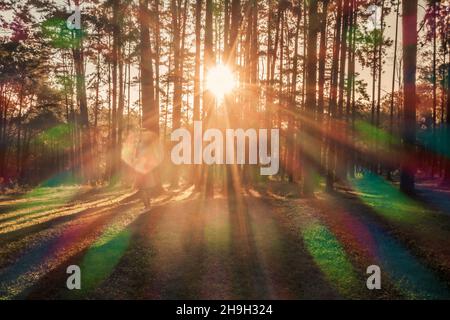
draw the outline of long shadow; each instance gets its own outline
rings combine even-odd
[[[450,190],[441,188],[432,188],[425,186],[427,185],[419,184],[416,186],[417,192],[417,199],[421,202],[434,210],[444,213],[448,217],[450,217]],[[450,227],[448,230],[450,231]]]
[[[99,201],[97,197],[92,197],[95,195],[101,195],[104,199],[106,196],[105,202],[110,201],[112,195],[102,194],[101,189],[97,188],[77,193],[74,197],[70,196],[63,198],[57,198],[50,200],[36,200],[10,206],[9,205],[3,213],[5,214],[12,213],[9,217],[2,217],[0,214],[0,223],[3,223],[16,220],[16,219],[28,216],[30,218],[19,222],[23,223],[47,216],[48,215],[38,216],[39,213],[45,213],[46,211],[55,210],[51,214],[55,214],[76,206],[79,201],[83,200],[84,203],[93,203]],[[14,214],[14,211],[19,211],[28,208],[37,208],[33,210]],[[64,200],[69,200],[66,204]]]
[[[137,217],[130,222],[125,228],[119,229],[113,227],[105,228],[100,236],[88,246],[58,269],[48,275],[41,281],[43,287],[48,282],[63,284],[67,276],[64,269],[66,265],[74,264],[79,265],[82,271],[82,290],[69,291],[65,288],[52,288],[52,292],[47,292],[48,296],[69,299],[79,299],[83,298],[94,299],[121,299],[142,297],[142,288],[145,288],[146,272],[145,267],[149,256],[152,252],[139,231],[145,224],[148,218],[160,216],[164,205],[154,205],[150,213],[137,213]],[[120,216],[127,207],[120,206],[115,208],[114,213],[110,220]],[[174,194],[169,192],[165,197],[159,197],[158,202],[169,201]],[[38,294],[32,294],[29,298],[39,298]],[[134,202],[128,205],[133,206]],[[37,288],[34,292],[40,291]]]
[[[133,234],[130,245],[116,269],[108,280],[114,279],[122,284],[129,283],[120,289],[127,298],[178,299],[195,299],[214,296],[214,292],[205,292],[205,277],[209,271],[206,260],[208,255],[219,257],[218,262],[222,271],[233,271],[233,279],[239,293],[233,296],[246,298],[259,297],[267,297],[263,285],[264,279],[255,255],[256,251],[254,247],[248,251],[246,256],[242,254],[242,242],[237,241],[230,247],[235,249],[217,252],[211,252],[206,242],[205,235],[205,220],[210,210],[214,210],[214,205],[223,206],[223,199],[197,199],[193,196],[182,201],[155,208],[150,213],[140,216],[132,225]],[[170,238],[161,239],[161,232],[177,232],[179,238],[172,243]],[[178,228],[172,224],[161,219],[180,219]],[[98,289],[95,297],[102,297],[107,290]],[[242,291],[243,282],[250,281],[247,292]],[[138,267],[129,267],[137,257],[146,257],[137,259]],[[165,256],[176,253],[179,248],[177,256],[169,257]],[[237,234],[237,224],[233,233]],[[177,248],[178,244],[177,240],[181,242],[181,246]],[[169,252],[160,252],[166,248]]]
[[[202,268],[204,259],[203,234],[202,230],[203,214],[198,200],[190,199],[154,207],[150,212],[140,215],[130,228],[133,235],[128,248],[116,269],[107,282],[121,283],[120,288],[114,285],[112,290],[101,289],[96,290],[95,297],[108,297],[108,292],[120,291],[120,297],[140,299],[198,299],[200,295],[201,281],[204,273]],[[180,229],[171,230],[164,219],[177,219],[178,213],[189,217],[189,222],[184,224]],[[169,238],[179,236],[183,243],[181,248],[182,252],[176,256],[166,256],[173,254],[172,250],[176,247],[176,239]],[[161,233],[168,232],[168,236],[161,240]],[[180,233],[177,235],[170,235],[175,232]]]
[[[98,211],[107,210],[112,207],[126,203],[134,200],[138,197],[135,193],[117,203],[101,205],[102,206],[91,208],[87,208],[76,213],[64,216],[60,216],[52,219],[45,222],[36,224],[1,234],[0,235],[0,245],[3,243],[8,243],[13,241],[17,241],[27,236],[29,236],[39,232],[43,230],[55,227],[69,221],[94,213]]]
[[[184,212],[188,215],[189,220],[185,222],[182,232],[181,239],[183,239],[183,254],[179,262],[179,267],[174,270],[175,271],[171,280],[166,286],[161,297],[164,299],[199,299],[202,293],[201,291],[203,283],[202,278],[206,271],[204,263],[205,259],[206,251],[204,232],[206,209],[205,203],[202,198],[198,200],[190,200],[175,204],[170,206],[170,210],[177,212]]]
[[[342,297],[333,283],[327,278],[325,273],[319,267],[316,261],[308,249],[304,239],[300,234],[300,230],[293,232],[292,227],[296,225],[287,217],[288,213],[284,207],[284,200],[276,198],[265,190],[260,190],[261,198],[258,199],[271,208],[272,211],[280,210],[282,215],[274,214],[273,219],[277,222],[275,225],[278,231],[280,238],[280,242],[279,255],[276,256],[278,266],[277,273],[281,275],[280,281],[280,285],[289,288],[289,291],[293,294],[293,298],[302,299],[339,299]]]
[[[66,270],[67,266],[79,263],[80,259],[83,255],[89,249],[89,245],[94,242],[98,233],[115,217],[121,214],[123,209],[124,211],[135,204],[128,202],[119,205],[98,217],[89,223],[79,227],[76,232],[72,232],[70,229],[66,231],[67,235],[67,239],[63,239],[62,236],[51,237],[42,241],[20,257],[14,264],[6,268],[0,276],[0,282],[4,287],[9,283],[15,282],[27,273],[31,272],[37,268],[44,268],[47,263],[53,259],[62,257],[62,259],[55,268],[44,274],[35,284],[24,283],[24,288],[19,292],[13,293],[16,298],[45,299],[62,297],[61,292],[64,292],[67,277]],[[77,254],[72,254],[71,251],[66,252],[68,246],[77,246],[81,241],[86,247]],[[10,294],[12,292],[6,292],[1,295]],[[65,259],[64,255],[69,255]],[[7,287],[2,290],[8,290]]]
[[[248,204],[243,196],[234,192],[229,192],[227,199],[228,203],[230,232],[230,260],[232,263],[232,284],[233,296],[239,299],[265,299],[269,298],[269,289],[266,282],[267,280],[264,273],[261,262],[257,254],[257,248],[249,214]]]
[[[47,188],[39,188],[39,187],[28,192],[23,194],[19,194],[9,200],[9,201],[16,200],[26,200],[16,204],[10,205],[4,205],[0,204],[0,218],[2,213],[7,213],[13,211],[44,205],[46,206],[53,205],[57,206],[65,204],[62,204],[67,200],[70,204],[90,196],[100,193],[101,189],[100,188],[85,190],[78,190],[72,194],[63,195],[63,196],[57,193],[55,195],[55,188],[45,187]],[[40,199],[45,196],[50,196],[50,199]],[[62,191],[69,192],[70,189]]]
[[[203,232],[196,233],[202,227],[195,227],[195,220],[184,226],[184,230],[180,230],[180,236],[183,240],[183,254],[174,258],[170,264],[164,264],[158,259],[159,255],[170,255],[170,252],[161,252],[165,249],[171,250],[170,246],[165,248],[158,242],[161,232],[172,232],[173,230],[165,229],[163,219],[167,219],[168,214],[176,220],[177,216],[170,213],[171,211],[186,214],[194,214],[195,209],[198,205],[198,201],[192,200],[183,200],[176,203],[169,203],[153,206],[150,211],[139,215],[123,232],[123,240],[127,242],[126,248],[118,257],[118,253],[124,245],[117,239],[118,246],[102,256],[102,252],[93,252],[86,254],[97,261],[104,260],[108,261],[116,259],[115,263],[109,263],[112,267],[95,268],[93,278],[97,278],[88,288],[82,297],[92,299],[191,299],[198,298],[202,275],[202,255],[204,251],[198,238]]]
[[[204,274],[209,271],[205,266],[205,261],[208,250],[204,232],[205,226],[205,218],[211,205],[192,196],[184,200],[154,207],[150,212],[141,214],[125,229],[93,251],[88,247],[67,259],[56,268],[44,276],[32,289],[21,294],[30,298],[137,298],[195,299],[203,296]],[[242,204],[237,205],[236,199],[227,199],[229,208],[230,230],[230,239],[229,248],[221,258],[222,267],[231,271],[232,280],[233,298],[270,298],[271,292],[267,282],[267,271],[258,254],[258,246],[255,237],[255,222],[249,212],[249,204],[248,199]],[[282,252],[274,254],[279,260],[273,270],[280,274],[280,286],[287,286],[295,298],[334,298],[339,297],[325,281],[305,249],[303,243],[283,227],[276,223],[280,236]],[[64,269],[71,264],[83,265],[83,261],[91,264],[106,265],[93,269],[92,282],[82,294],[71,294],[65,287],[67,276]],[[161,249],[171,248],[170,233],[164,240],[168,242],[169,247],[162,246],[159,238],[164,231],[179,232],[180,248],[179,256],[169,257],[165,260],[158,259],[158,256],[176,253],[178,251],[160,252]],[[163,219],[180,219],[174,223],[164,224]],[[123,210],[113,210],[108,221]],[[211,201],[221,207],[223,200],[215,199]],[[184,222],[179,229],[175,227],[177,222],[181,224],[184,218]],[[172,262],[166,265],[161,265],[161,261]],[[311,285],[314,281],[314,289],[304,284]],[[164,229],[170,227],[176,228],[172,230]],[[307,295],[314,290],[315,294]],[[35,261],[41,260],[36,256]],[[94,260],[88,258],[96,256]]]
[[[5,268],[19,259],[20,260],[23,255],[27,256],[27,251],[30,246],[27,242],[21,243],[28,236],[32,236],[46,230],[50,230],[67,222],[73,221],[86,216],[92,217],[105,215],[108,210],[114,207],[113,205],[98,209],[93,208],[84,210],[74,215],[61,217],[48,222],[36,225],[9,233],[6,235],[10,237],[5,237],[0,240],[0,244],[9,244],[15,242],[19,244],[11,248],[12,250],[2,252],[1,257],[0,268]],[[46,244],[48,240],[39,240],[37,246],[42,248],[45,252],[47,246]],[[38,256],[44,256],[44,253],[39,254],[40,250],[39,249],[35,251]],[[26,267],[26,263],[24,263],[22,267]]]
[[[415,239],[406,237],[401,231],[402,226],[387,219],[384,214],[380,215],[373,207],[369,206],[362,200],[357,197],[348,195],[347,193],[338,192],[334,194],[333,198],[339,206],[343,208],[350,214],[358,218],[365,226],[370,233],[375,242],[375,254],[382,266],[382,270],[386,271],[398,290],[405,296],[409,298],[434,299],[450,298],[450,291],[448,286],[449,280],[448,272],[442,272],[443,270],[438,268],[428,252],[415,244]]]
[[[128,230],[131,235],[128,247],[115,268],[107,279],[98,284],[98,288],[96,288],[86,296],[91,299],[137,299],[156,298],[148,295],[148,289],[156,279],[157,275],[150,271],[152,267],[152,263],[156,253],[150,240],[151,236],[162,217],[165,210],[163,206],[156,206],[149,212],[142,214],[130,225]],[[154,226],[151,228],[147,227]]]

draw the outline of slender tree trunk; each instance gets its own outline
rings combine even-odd
[[[353,89],[355,80],[355,53],[356,49],[354,40],[355,36],[354,28],[356,27],[355,22],[355,14],[356,10],[355,5],[356,5],[355,0],[350,0],[349,7],[349,28],[348,26],[349,34],[349,40],[348,61],[346,103],[346,128],[348,145],[353,147],[353,132],[351,126],[351,110]],[[353,158],[351,155],[352,149],[347,146],[346,151],[344,155],[344,166],[346,167],[346,171],[352,179],[354,176],[354,169]]]
[[[273,42],[272,37],[272,27],[273,23],[272,21],[273,9],[273,5],[272,0],[268,0],[268,5],[267,28],[267,42],[266,65],[266,80],[265,93],[266,97],[265,104],[265,127],[267,128],[271,127],[271,110],[272,102],[271,97],[272,93],[271,74],[272,67],[271,66],[271,58]]]
[[[230,48],[229,38],[230,24],[230,1],[228,0],[224,0],[224,61],[228,61]]]
[[[72,50],[76,77],[76,94],[78,103],[80,110],[80,115],[81,143],[81,151],[80,155],[81,161],[81,172],[84,182],[89,182],[90,176],[90,171],[91,151],[90,153],[91,146],[90,129],[88,116],[87,101],[85,78],[85,73],[83,45],[82,39],[80,34],[81,30],[75,30],[76,44],[75,48]]]
[[[116,156],[117,152],[117,114],[118,92],[118,83],[119,41],[119,0],[113,0],[113,32],[112,39],[113,43],[112,48],[112,110],[111,136],[110,138],[111,148],[111,152],[109,156],[111,157],[111,182],[114,183],[116,182],[117,166],[117,160]]]
[[[155,0],[154,7],[154,14],[156,23],[154,23],[155,41],[155,50],[154,48],[155,56],[155,77],[154,88],[155,92],[154,99],[154,111],[156,120],[153,124],[153,130],[158,138],[160,135],[159,121],[160,115],[160,65],[161,43],[161,35],[159,19],[160,19],[160,0]]]
[[[433,62],[432,69],[433,95],[433,99],[432,122],[433,120],[432,129],[432,138],[434,142],[436,139],[436,132],[437,110],[437,69],[436,71],[437,63],[437,30],[436,3],[437,1],[433,0],[431,4],[433,5]],[[433,179],[435,172],[435,165],[438,160],[434,152],[430,152],[430,157],[431,167],[430,174]]]
[[[123,133],[123,122],[124,100],[124,65],[123,61],[122,40],[121,32],[119,30],[118,39],[118,49],[117,47],[118,52],[117,56],[119,61],[118,62],[118,69],[119,73],[118,78],[118,85],[119,89],[118,96],[117,122],[117,143],[115,155],[116,169],[120,175],[121,171],[121,160]]]
[[[173,107],[172,124],[172,130],[179,128],[181,124],[182,93],[181,54],[181,32],[180,27],[179,12],[181,9],[180,4],[181,0],[171,0],[172,28],[173,43],[174,59],[174,70],[173,74],[174,82]]]
[[[159,115],[154,105],[154,88],[152,54],[150,35],[150,15],[148,7],[148,0],[140,0],[140,22],[140,73],[141,77],[140,81],[141,83],[142,117],[143,118],[142,125],[144,129],[155,132],[159,126]]]
[[[193,121],[200,121],[200,113],[201,91],[201,83],[200,85],[201,77],[200,73],[201,61],[201,30],[202,8],[202,0],[196,0],[195,11],[195,55],[194,78],[194,90]],[[200,181],[201,168],[198,164],[195,167],[193,179],[194,179],[195,188],[198,190],[200,187]]]
[[[200,83],[201,49],[201,29],[202,7],[202,0],[197,0],[195,8],[195,46],[195,58],[194,91],[194,96],[193,117],[194,121],[200,120]]]
[[[325,73],[327,49],[327,20],[328,8],[329,0],[322,0],[322,9],[320,29],[320,47],[319,52],[318,75],[319,79],[318,80],[318,121],[320,124],[323,120],[322,118],[324,110],[324,95],[325,77]]]
[[[231,0],[231,15],[230,38],[230,53],[228,59],[228,64],[235,73],[239,73],[238,56],[238,50],[239,35],[241,20],[241,4],[240,0]],[[237,165],[230,164],[226,166],[227,178],[227,191],[229,197],[235,196],[238,192],[234,187],[236,185],[240,185]],[[227,97],[226,102],[228,121],[231,127],[238,127],[241,119],[235,110],[236,106],[236,95],[232,95],[231,97]]]
[[[314,195],[315,183],[315,176],[317,173],[317,162],[319,159],[317,156],[318,150],[320,153],[320,147],[317,141],[316,135],[310,122],[314,121],[314,112],[316,111],[317,75],[317,43],[318,21],[318,8],[317,1],[310,1],[308,8],[308,35],[306,65],[306,85],[305,108],[305,113],[307,120],[303,128],[305,136],[303,143],[302,155],[304,160],[303,171],[303,195],[306,197],[310,197]]]
[[[394,113],[394,109],[395,87],[395,82],[397,65],[398,43],[398,31],[399,27],[400,5],[400,0],[398,0],[396,7],[396,20],[394,44],[394,55],[393,62],[392,81],[391,92],[390,109],[389,132],[391,137],[394,135],[393,129]],[[387,176],[387,180],[392,180],[391,172],[393,167],[394,162],[391,159],[391,164],[388,169]],[[393,143],[392,138],[390,138],[390,148],[393,152]]]
[[[349,7],[350,0],[344,0],[343,7],[343,23],[341,45],[340,59],[339,76],[339,86],[338,115],[338,119],[339,131],[344,132],[344,136],[346,136],[346,129],[344,125],[344,98],[345,76],[347,53],[347,39],[349,20]],[[342,141],[338,141],[337,160],[337,166],[336,175],[340,181],[345,181],[347,175],[346,156],[345,144],[342,143]]]
[[[300,28],[301,24],[302,12],[302,7],[301,0],[299,0],[297,4],[297,8],[296,12],[297,16],[294,51],[293,66],[291,85],[290,94],[290,105],[288,119],[288,135],[287,139],[288,143],[287,147],[288,149],[288,159],[287,166],[288,180],[290,183],[294,182],[294,162],[296,150],[296,129],[297,125],[296,110],[297,84],[298,79],[299,42]]]
[[[382,55],[383,49],[384,27],[384,19],[385,17],[384,12],[385,6],[385,2],[384,0],[382,1],[381,10],[381,22],[379,39],[378,48],[378,83],[377,94],[376,125],[378,129],[380,126],[380,122],[381,102],[381,79],[383,67]]]
[[[400,187],[402,191],[408,194],[413,194],[415,191],[415,166],[414,161],[416,132],[415,128],[416,124],[416,85],[417,33],[417,10],[418,0],[402,1],[403,15],[403,58],[404,64],[403,68],[404,88],[404,121],[402,137],[403,137],[404,151],[401,168],[401,174]]]
[[[16,177],[19,178],[21,169],[20,164],[22,141],[22,116],[24,101],[24,94],[25,96],[24,88],[24,84],[20,85],[19,93],[19,102],[18,100],[19,107],[19,111],[17,125],[17,132],[16,153]]]
[[[326,189],[329,191],[333,190],[335,178],[336,143],[331,136],[335,129],[336,124],[335,123],[337,116],[337,101],[339,65],[339,56],[341,45],[341,33],[342,11],[342,0],[337,0],[337,5],[336,10],[337,14],[336,21],[335,36],[333,52],[332,70],[330,90],[330,114],[329,116],[330,120],[329,131],[327,136],[329,144],[327,167]]]
[[[205,34],[204,47],[204,69],[203,78],[206,82],[206,77],[210,69],[214,65],[213,48],[213,0],[206,0]],[[202,173],[202,185],[205,189],[204,191],[207,197],[212,198],[214,194],[213,175],[212,166],[207,167],[203,166]],[[203,90],[203,108],[204,118],[208,125],[214,102],[211,93],[207,90]],[[205,82],[204,88],[206,88],[206,84]]]
[[[378,45],[378,82],[377,95],[376,118],[376,122],[375,124],[378,130],[380,128],[381,116],[381,89],[382,81],[383,59],[382,55],[383,51],[384,29],[384,20],[385,16],[384,12],[385,6],[385,1],[383,0],[381,6],[381,15],[380,22],[381,22],[379,34]],[[375,172],[379,173],[383,171],[380,163],[379,152],[379,132],[377,129],[375,140],[375,151],[376,155],[375,160]]]
[[[446,111],[445,132],[445,136],[447,147],[450,143],[450,62],[448,62],[447,65],[446,83],[447,85],[446,92],[447,90],[446,96],[447,94],[446,105]],[[445,160],[445,166],[444,171],[445,169],[442,185],[447,187],[450,186],[450,161],[447,157]]]

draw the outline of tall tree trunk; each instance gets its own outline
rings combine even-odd
[[[352,166],[353,170],[351,172],[352,176],[355,172],[355,166],[357,165],[358,157],[358,153],[355,146],[356,138],[355,126],[356,120],[356,75],[352,85],[352,92],[351,113],[351,117],[352,139],[352,144],[354,149],[352,153]],[[356,26],[358,25],[358,7],[359,3],[357,0],[353,0],[354,6],[354,21],[353,25]],[[353,34],[353,47],[356,51],[356,27],[354,27],[352,32]],[[353,59],[352,74],[355,74],[355,60],[356,54],[354,51],[353,55]]]
[[[383,0],[381,6],[381,14],[380,23],[381,23],[380,27],[378,43],[378,77],[377,99],[376,112],[376,121],[375,125],[379,130],[381,119],[381,89],[382,81],[383,59],[382,55],[383,51],[384,29],[384,20],[385,16],[384,12],[385,6],[385,1]],[[379,131],[377,130],[375,134],[375,155],[376,153],[375,160],[375,172],[379,173],[382,169],[380,162],[379,155]]]
[[[349,20],[350,15],[349,14],[349,0],[344,0],[343,7],[343,21],[340,58],[339,77],[338,112],[338,129],[340,132],[344,132],[344,137],[346,134],[343,120],[344,110],[344,98],[345,76],[347,53],[347,39]],[[345,145],[341,141],[337,141],[338,145],[337,156],[337,164],[336,175],[341,182],[346,180],[347,173],[346,168],[347,170],[345,155],[346,154]]]
[[[230,44],[230,51],[227,63],[235,73],[239,72],[238,59],[238,50],[239,35],[241,20],[241,4],[240,0],[231,0],[231,20],[229,46]],[[237,166],[232,164],[226,166],[227,178],[227,188],[228,196],[231,197],[236,195],[238,191],[233,187],[236,185],[241,185],[237,182],[239,178]],[[228,119],[228,123],[233,127],[238,127],[241,119],[236,111],[236,95],[232,95],[226,99],[226,106]],[[241,77],[240,81],[244,79]]]
[[[296,103],[297,91],[299,50],[299,40],[300,30],[302,15],[302,7],[301,0],[298,0],[297,5],[296,11],[297,17],[295,39],[292,77],[291,83],[290,94],[290,100],[288,118],[288,125],[287,148],[288,153],[287,168],[288,180],[290,183],[294,182],[294,162],[296,150],[297,121],[296,114]]]
[[[400,13],[400,0],[398,0],[396,6],[396,20],[394,43],[394,54],[393,63],[392,80],[391,89],[390,112],[389,124],[390,142],[390,148],[393,152],[393,144],[392,137],[394,134],[393,130],[394,114],[394,110],[395,88],[395,81],[397,69],[398,40],[399,19]],[[391,159],[391,164],[388,169],[387,175],[387,179],[390,180],[392,179],[391,173],[394,163]]]
[[[320,27],[320,37],[319,52],[318,75],[318,97],[317,118],[317,122],[323,124],[324,119],[325,101],[325,72],[327,55],[328,25],[327,21],[328,17],[328,12],[329,0],[322,0],[322,9]],[[326,143],[326,136],[321,132],[321,139],[320,143],[323,151],[320,156],[320,165],[322,169],[326,167]]]
[[[325,74],[327,47],[327,20],[328,8],[329,0],[322,0],[322,10],[320,28],[320,47],[319,52],[318,75],[319,79],[318,80],[318,122],[321,123],[322,121],[322,117],[324,110],[324,94],[325,78]]]
[[[319,160],[317,156],[317,148],[320,153],[320,148],[315,137],[316,136],[311,122],[314,121],[314,112],[316,111],[317,73],[317,43],[318,21],[318,8],[317,1],[310,1],[308,8],[308,35],[306,65],[306,85],[305,108],[305,113],[307,120],[304,124],[304,129],[305,138],[303,141],[303,146],[302,155],[304,160],[303,171],[303,195],[309,197],[314,195],[315,183],[315,174],[317,174],[317,161]]]
[[[400,187],[402,191],[408,194],[413,194],[415,191],[415,172],[414,157],[416,133],[415,127],[416,125],[416,89],[417,45],[417,10],[418,0],[402,1],[403,15],[403,58],[404,64],[403,68],[404,88],[404,115],[403,136],[404,152],[401,167],[401,174]]]
[[[203,78],[205,82],[203,87],[206,88],[206,77],[210,69],[214,65],[213,40],[213,0],[206,0],[205,34],[204,47],[204,65]],[[212,198],[214,194],[213,177],[213,171],[210,166],[207,167],[203,166],[202,171],[202,186],[207,197]],[[208,90],[203,90],[203,112],[205,121],[204,123],[208,124],[210,119],[214,103],[212,95]]]
[[[432,121],[433,121],[432,128],[432,138],[434,142],[436,139],[436,133],[437,111],[437,69],[436,71],[437,63],[437,25],[436,6],[437,0],[433,0],[431,3],[433,7],[433,53],[432,74],[433,94],[433,98]],[[430,175],[433,179],[435,172],[435,165],[438,160],[434,152],[430,152],[429,154],[431,165]]]
[[[331,136],[335,130],[337,114],[337,102],[339,66],[339,56],[341,45],[341,33],[342,11],[342,0],[337,0],[336,14],[337,12],[334,44],[333,53],[331,82],[330,89],[330,111],[329,118],[330,124],[328,130],[327,138],[329,143],[329,147],[327,164],[327,168],[326,189],[329,191],[333,190],[335,178],[336,143]]]
[[[76,39],[76,44],[72,51],[76,78],[76,94],[78,103],[80,110],[80,123],[79,123],[81,131],[81,152],[80,156],[81,160],[81,173],[84,182],[89,182],[91,172],[90,171],[91,151],[90,153],[91,146],[90,129],[88,116],[87,101],[85,78],[84,56],[81,30],[75,30],[74,32]]]
[[[447,83],[446,94],[447,97],[446,102],[446,109],[445,132],[445,136],[447,147],[450,143],[450,60],[447,64],[446,85]],[[444,176],[442,184],[447,187],[450,186],[450,161],[447,157],[445,160],[445,168]],[[448,54],[449,54],[450,57],[450,51]],[[445,75],[445,70],[444,73]]]
[[[19,107],[19,111],[17,125],[17,132],[16,153],[16,177],[19,178],[20,176],[21,169],[20,162],[21,155],[22,141],[22,124],[23,110],[25,90],[24,84],[20,84],[19,94],[19,102],[18,100]]]
[[[160,19],[160,0],[155,0],[154,5],[154,13],[155,21],[154,25],[155,39],[155,50],[154,48],[155,56],[155,79],[154,88],[155,92],[154,99],[154,112],[156,120],[153,124],[153,130],[158,138],[160,135],[159,121],[160,115],[160,65],[161,43],[161,35],[159,19]]]
[[[196,0],[195,9],[195,51],[194,84],[193,121],[200,121],[200,113],[201,91],[201,83],[200,85],[201,78],[200,72],[201,62],[201,29],[202,7],[202,0]],[[201,166],[195,165],[194,173],[193,178],[196,190],[200,188],[201,179],[200,178],[201,171]]]
[[[119,174],[121,173],[121,160],[123,133],[123,123],[124,99],[125,95],[124,94],[124,62],[123,64],[122,38],[120,29],[119,28],[118,41],[118,51],[117,55],[118,59],[118,69],[119,73],[118,78],[118,84],[119,88],[118,97],[117,122],[117,141],[116,150],[115,154],[116,168]],[[119,19],[120,22],[123,19]]]
[[[349,40],[348,61],[346,97],[346,135],[348,143],[346,147],[346,151],[343,155],[345,163],[343,164],[346,168],[346,173],[350,174],[350,177],[354,177],[353,159],[351,155],[352,149],[353,137],[353,133],[351,129],[351,109],[353,88],[355,80],[355,45],[354,41],[355,35],[354,31],[355,25],[355,0],[350,0],[349,7],[349,24],[348,28],[349,32]]]
[[[267,27],[267,41],[266,64],[266,78],[265,93],[266,97],[265,104],[265,127],[267,128],[271,127],[271,110],[272,102],[271,97],[272,93],[271,72],[272,69],[271,64],[271,58],[273,42],[272,37],[272,27],[273,21],[272,17],[273,13],[273,0],[268,0],[268,4]]]
[[[232,0],[231,7],[231,17],[230,40],[230,54],[228,58],[230,64],[234,69],[237,59],[237,52],[238,38],[240,26],[241,18],[241,14],[240,10],[241,10],[240,0]]]
[[[194,93],[193,119],[196,121],[200,120],[200,83],[201,49],[201,29],[202,7],[202,0],[196,0],[195,13],[195,56]]]
[[[114,0],[112,5],[113,15],[113,21],[112,25],[113,31],[112,60],[112,119],[110,143],[111,145],[111,153],[109,156],[112,158],[111,163],[111,181],[112,183],[116,182],[116,176],[118,168],[117,165],[117,115],[118,91],[118,87],[119,49],[119,34],[120,30],[119,23],[119,0]]]
[[[173,105],[172,126],[172,130],[179,128],[181,124],[182,93],[182,85],[181,62],[181,35],[180,22],[179,18],[181,7],[180,5],[181,1],[179,0],[171,0],[172,28],[173,43],[174,59],[174,69],[173,76],[174,82]]]
[[[382,55],[383,49],[384,27],[384,19],[385,15],[384,12],[385,6],[385,2],[384,0],[382,1],[381,10],[381,22],[378,47],[378,83],[377,94],[376,125],[378,129],[380,126],[380,122],[381,102],[381,83],[382,83],[381,79],[383,67]]]
[[[142,114],[142,126],[147,130],[155,132],[159,126],[159,116],[155,109],[154,102],[154,88],[152,56],[152,52],[150,36],[150,15],[148,6],[149,4],[148,0],[140,0],[140,17],[140,71]]]
[[[230,26],[230,1],[228,0],[224,0],[224,61],[228,61],[230,48],[229,38]]]

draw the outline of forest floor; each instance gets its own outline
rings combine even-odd
[[[363,178],[355,179],[332,194],[320,192],[312,200],[294,197],[296,186],[277,183],[246,188],[239,196],[228,198],[218,191],[212,199],[205,199],[191,187],[170,190],[154,199],[152,209],[146,212],[134,190],[118,187],[111,188],[71,187],[38,188],[22,194],[0,196],[0,298],[57,299],[87,298],[94,299],[344,299],[450,298],[450,194],[448,190],[440,190],[430,181],[421,181],[417,198],[411,199],[398,192],[397,188],[379,177],[367,175]],[[368,290],[366,286],[366,268],[371,265],[381,266],[382,290]],[[81,267],[81,290],[66,289],[67,267],[75,264]]]

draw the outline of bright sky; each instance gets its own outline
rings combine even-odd
[[[385,59],[385,63],[383,66],[384,71],[382,77],[382,95],[386,94],[391,92],[392,82],[393,59],[394,57],[394,44],[387,51],[387,55]],[[392,10],[390,14],[386,18],[386,26],[385,30],[386,36],[394,40],[395,38],[395,27],[396,17],[395,10]],[[358,63],[357,72],[361,73],[361,77],[368,83],[367,91],[370,97],[372,94],[372,83],[370,71],[369,69],[362,69]],[[400,58],[402,54],[402,20],[401,15],[399,19],[398,48],[397,57]],[[424,6],[426,5],[425,0],[419,0],[418,17],[418,22],[419,26],[423,19],[425,12]],[[396,88],[398,87],[398,83],[396,83]],[[418,59],[419,64],[421,59]],[[400,13],[401,11],[401,5],[400,7]]]
[[[392,72],[393,66],[394,46],[393,46],[387,50],[387,55],[385,58],[385,63],[383,67],[384,71],[382,77],[382,95],[390,92],[391,90]],[[395,35],[395,12],[393,9],[390,14],[386,18],[386,27],[385,32],[387,36],[393,40]],[[371,96],[372,90],[372,84],[371,77],[369,69],[362,69],[361,65],[357,62],[357,70],[356,70],[367,83],[368,84],[367,89],[368,94]],[[419,9],[418,24],[422,21],[425,11],[425,0],[419,0]],[[398,54],[398,57],[401,57],[402,32],[401,27],[402,20],[400,16],[399,23]],[[134,91],[132,99],[133,103],[138,97],[138,93]],[[63,0],[56,0],[55,2],[61,4],[62,7],[67,2]],[[0,36],[4,36],[6,32],[0,28]],[[137,70],[133,70],[132,76],[137,76]],[[420,63],[420,60],[417,61]]]

